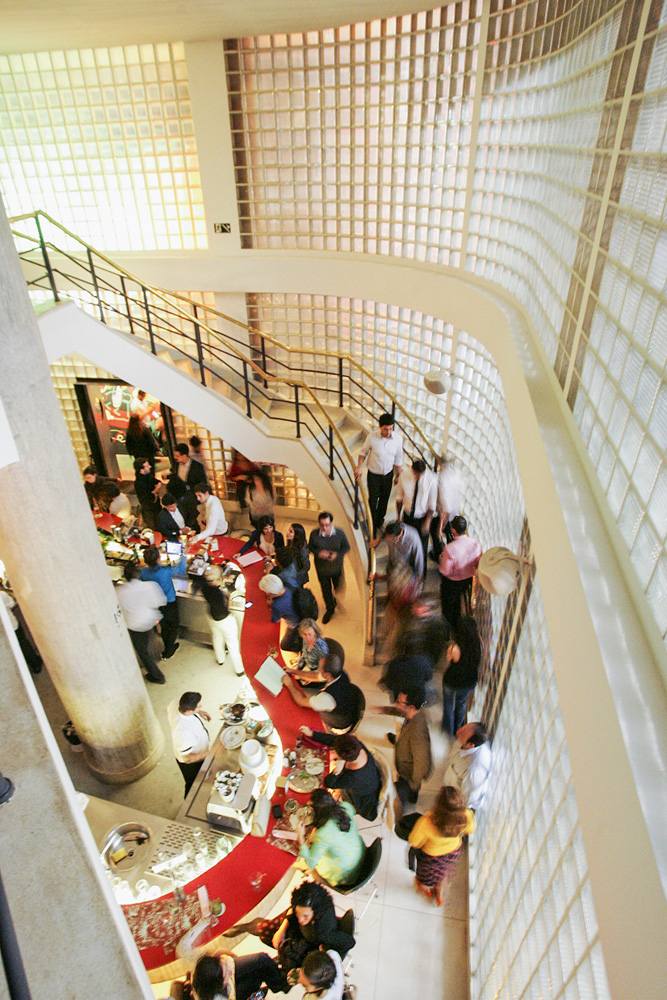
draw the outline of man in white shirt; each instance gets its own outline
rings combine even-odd
[[[444,533],[448,543],[454,538],[449,522],[462,513],[465,487],[465,478],[449,459],[445,458],[437,475],[438,483],[438,502],[437,507],[438,517],[433,519],[431,526],[431,535],[433,542],[433,557],[437,562],[442,551],[443,545],[442,538]]]
[[[125,583],[117,587],[116,592],[119,604],[123,613],[130,637],[140,662],[146,668],[147,680],[153,683],[164,684],[166,680],[158,665],[158,661],[150,640],[156,625],[162,618],[161,607],[167,603],[167,599],[162,589],[157,583],[150,581],[141,581],[139,577],[140,572],[136,563],[127,563],[124,570]]]
[[[203,518],[205,525],[202,531],[196,536],[196,540],[201,540],[226,533],[228,526],[224,510],[218,497],[210,493],[208,485],[202,483],[195,487],[195,492],[198,503],[204,505]]]
[[[396,507],[399,519],[418,530],[421,536],[424,554],[424,574],[425,576],[430,525],[437,508],[437,476],[427,468],[423,460],[417,459],[412,462],[411,469],[402,471],[398,484],[396,500]]]
[[[184,777],[186,797],[210,748],[210,737],[203,720],[210,721],[211,716],[201,708],[201,694],[197,692],[186,692],[177,700],[172,700],[167,709],[168,719],[172,736],[172,741],[177,763]]]
[[[475,810],[480,808],[487,788],[492,758],[491,748],[487,731],[480,722],[466,724],[458,730],[446,760],[442,784],[454,787],[461,791],[468,808]]]
[[[374,537],[378,535],[382,528],[392,487],[398,481],[403,462],[402,438],[394,431],[394,420],[391,414],[385,413],[379,417],[379,429],[368,435],[359,455],[355,476],[357,480],[361,478],[364,461],[368,459],[367,482]]]

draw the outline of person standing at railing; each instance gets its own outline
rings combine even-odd
[[[367,484],[374,537],[378,535],[382,528],[392,488],[398,481],[403,463],[403,450],[401,437],[394,429],[394,420],[391,414],[383,413],[378,420],[379,428],[368,435],[359,455],[357,466],[354,473],[357,480],[361,479],[363,463],[368,459]]]
[[[323,511],[318,516],[319,528],[311,531],[308,546],[314,556],[315,566],[326,607],[326,611],[322,620],[326,625],[334,614],[337,602],[333,592],[341,588],[343,580],[343,566],[345,554],[350,551],[350,544],[344,532],[333,525],[333,515],[329,512]]]

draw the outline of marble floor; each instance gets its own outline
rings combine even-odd
[[[468,885],[467,858],[464,854],[443,908],[438,908],[414,890],[412,873],[407,869],[407,846],[386,825],[363,834],[367,844],[381,832],[384,850],[375,881],[379,892],[356,927],[357,944],[351,953],[348,980],[357,987],[357,1000],[397,1000],[417,996],[422,1000],[467,1000],[469,994]],[[45,671],[34,679],[59,743],[76,789],[165,817],[174,817],[183,800],[183,781],[172,754],[166,715],[166,705],[183,691],[193,688],[202,692],[204,707],[213,708],[233,698],[239,685],[230,663],[218,667],[211,648],[182,640],[180,650],[165,665],[166,685],[148,685],[150,696],[165,733],[165,753],[153,771],[130,786],[114,787],[99,783],[89,772],[80,755],[72,752],[62,736],[61,728],[67,716]],[[346,610],[337,613],[327,627],[327,634],[341,642],[346,650],[346,665],[354,681],[364,689],[368,709],[389,704],[387,695],[376,686],[380,668],[364,662],[363,617],[365,610],[355,593],[348,591],[343,603]],[[447,745],[439,730],[439,705],[429,707],[435,769],[416,806],[425,813],[440,785]],[[392,751],[385,734],[394,726],[394,719],[367,712],[356,735],[391,761]],[[363,909],[370,890],[363,889],[353,897],[334,897],[341,913],[353,903],[357,914]],[[258,950],[258,939],[248,936],[239,947],[240,954]],[[153,985],[155,997],[168,997],[169,983]],[[311,573],[310,587],[321,601],[315,573]],[[275,908],[277,913],[286,906],[289,890]],[[288,997],[301,997],[303,988],[295,986]]]

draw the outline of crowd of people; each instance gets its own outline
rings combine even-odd
[[[475,813],[482,805],[491,766],[490,738],[482,722],[466,722],[468,699],[478,681],[482,647],[472,609],[472,585],[482,551],[463,517],[464,477],[449,460],[435,473],[419,458],[405,465],[402,442],[390,414],[384,413],[362,447],[355,473],[360,479],[366,461],[374,548],[386,543],[387,610],[381,636],[382,674],[379,682],[390,702],[368,711],[398,717],[401,726],[386,734],[393,751],[395,832],[409,842],[408,858],[417,891],[441,906],[466,837],[475,831]],[[303,741],[329,748],[333,767],[310,798],[311,820],[297,823],[298,865],[308,874],[292,895],[290,908],[274,918],[237,925],[226,932],[231,938],[246,931],[277,952],[274,958],[263,952],[241,957],[225,952],[200,958],[191,984],[198,1000],[258,998],[302,982],[307,996],[342,1000],[344,985],[341,960],[354,944],[354,921],[336,918],[328,887],[354,885],[367,853],[355,816],[371,822],[377,818],[383,796],[390,796],[387,761],[355,735],[366,711],[364,694],[345,669],[345,649],[322,629],[341,608],[348,539],[329,511],[322,511],[309,536],[301,523],[291,523],[284,534],[275,525],[275,498],[269,476],[239,454],[228,474],[236,484],[239,503],[248,513],[253,530],[240,553],[256,549],[265,561],[261,583],[272,622],[280,622],[280,645],[284,660],[283,686],[295,703],[318,713],[322,728],[300,727]],[[176,446],[175,467],[165,484],[158,479],[141,426],[135,435],[135,488],[145,523],[173,539],[188,530],[199,542],[228,530],[224,508],[209,486],[205,466],[193,443]],[[150,681],[163,684],[164,678],[146,639],[159,617],[166,660],[177,650],[178,616],[171,570],[159,566],[158,550],[151,546],[145,552],[143,568],[128,567],[119,598],[135,648]],[[168,706],[174,751],[184,778],[186,795],[211,743],[199,692],[188,691]],[[207,574],[197,584],[208,604],[215,658],[221,663],[228,649],[236,673],[243,673],[238,630],[223,588]],[[441,785],[429,810],[417,811],[420,793],[434,770],[428,708],[441,698],[436,679],[441,674],[442,730],[451,740]],[[440,600],[423,592],[430,558],[438,563]],[[315,570],[324,602],[323,615],[308,585],[311,564]],[[393,487],[396,491],[396,518],[384,524]]]

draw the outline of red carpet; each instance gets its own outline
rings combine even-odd
[[[210,898],[220,898],[227,908],[206,940],[210,940],[237,922],[273,888],[293,862],[292,856],[267,843],[266,839],[247,836],[225,859],[186,886],[187,894],[195,893],[199,886],[206,885]],[[259,562],[243,570],[247,588],[247,598],[254,605],[246,610],[241,642],[241,648],[245,669],[251,681],[271,648],[279,649],[279,625],[271,623],[265,595],[259,590],[258,583],[263,574],[263,564]],[[302,723],[317,728],[320,724],[319,717],[312,711],[298,707],[284,689],[276,699],[258,683],[255,688],[258,699],[268,712],[279,734],[284,747],[294,747]],[[146,969],[153,969],[175,959],[174,951],[163,948],[148,948],[140,951]],[[243,543],[238,539],[219,537],[222,555],[230,559]],[[250,886],[249,878],[256,870],[266,873],[260,897]],[[273,803],[285,801],[284,791],[280,788],[274,796]],[[309,796],[296,796],[305,802]],[[176,932],[178,938],[182,932],[179,928]],[[173,940],[171,948],[175,947],[177,940]],[[269,825],[269,831],[273,824],[273,817]]]

